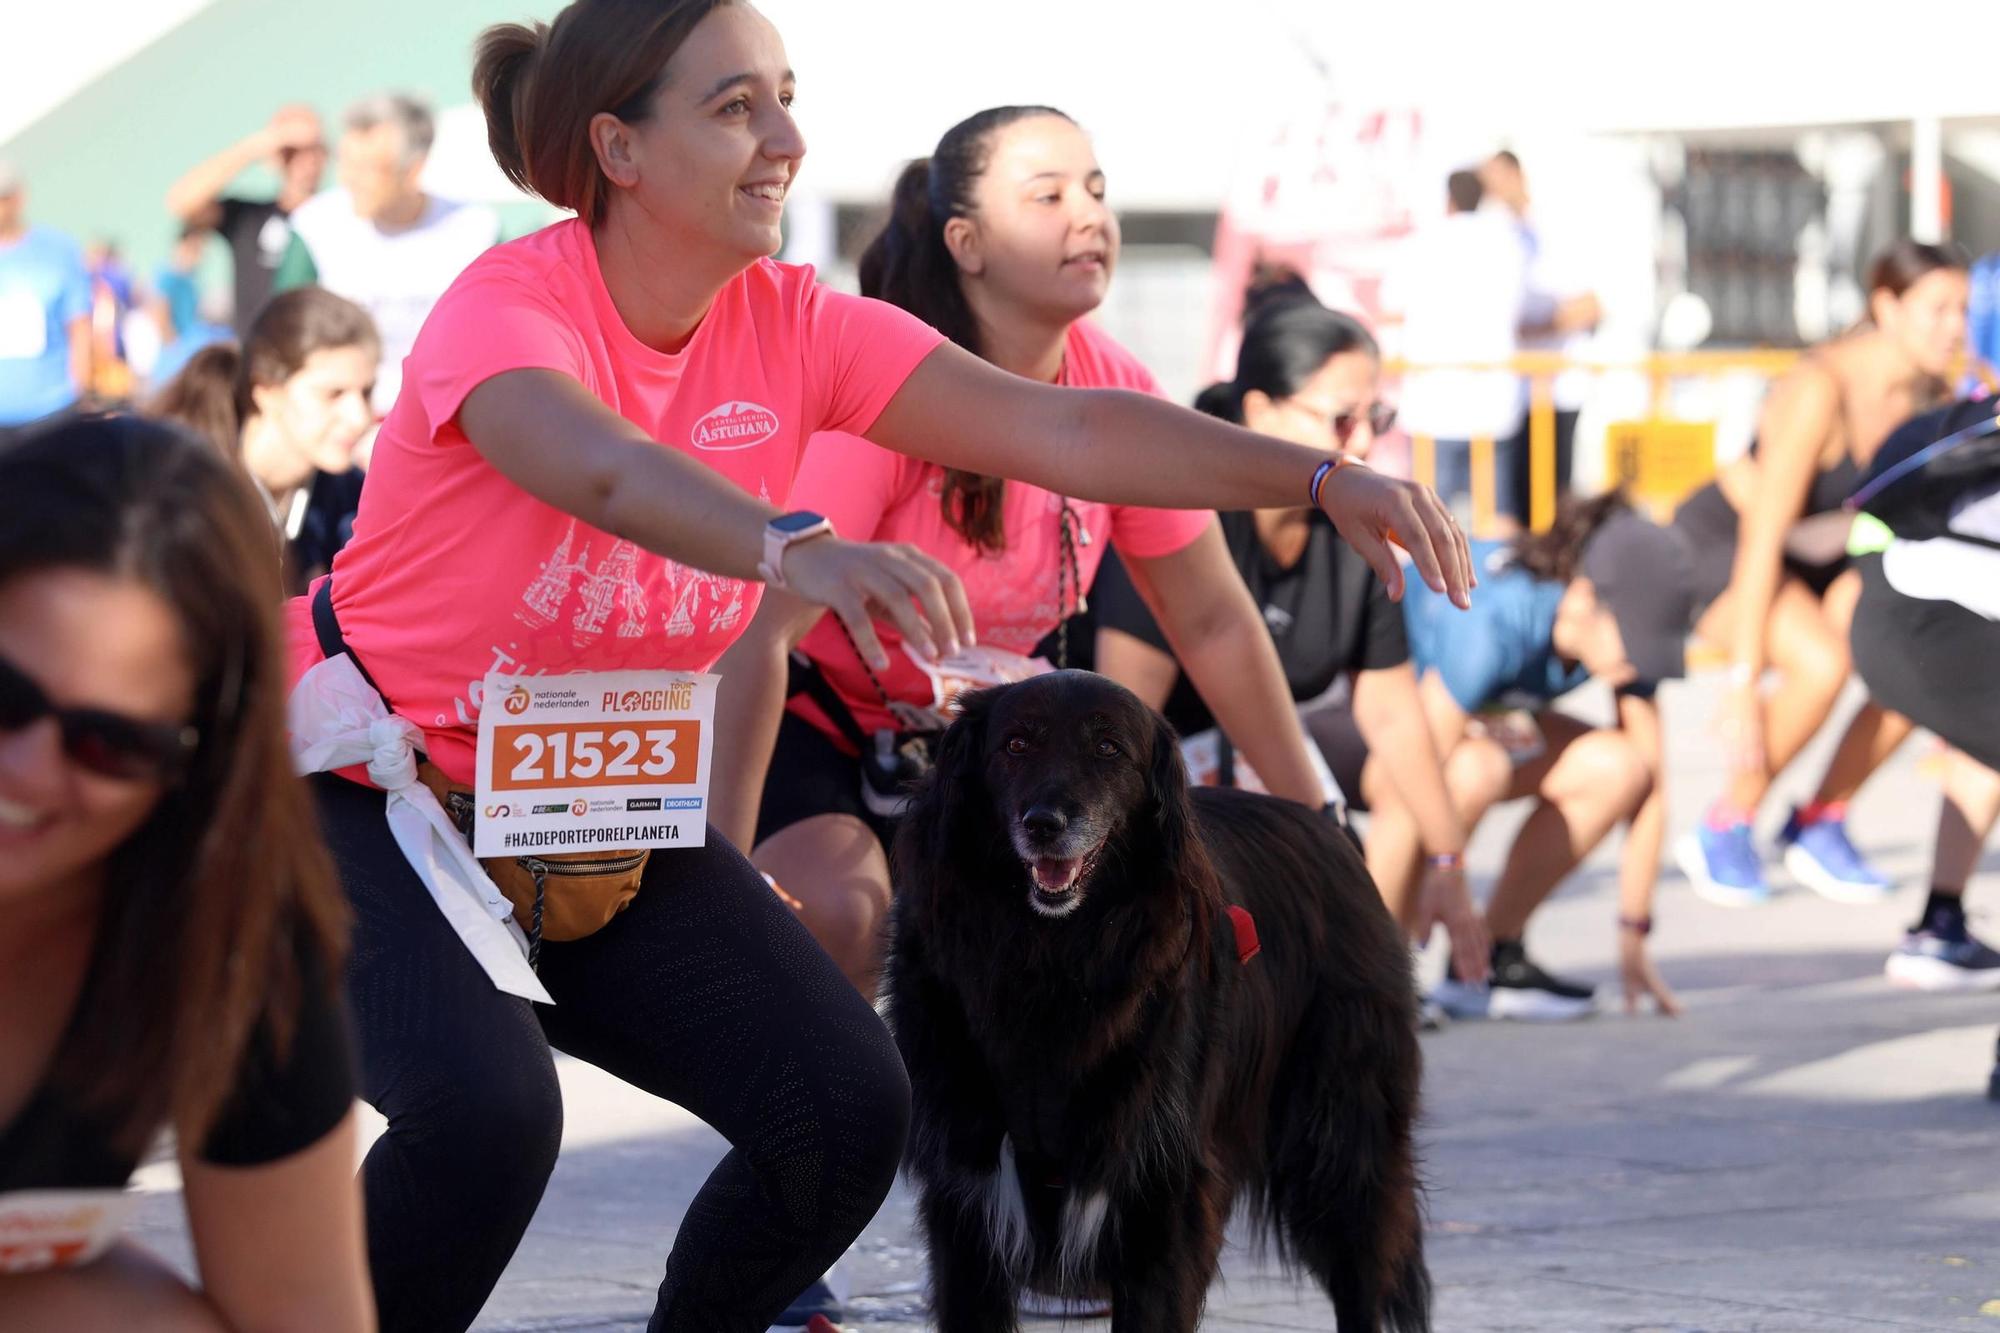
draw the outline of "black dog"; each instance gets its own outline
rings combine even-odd
[[[1101,677],[1070,670],[970,696],[942,740],[934,772],[904,819],[896,848],[898,894],[886,978],[890,1020],[913,1082],[915,1118],[908,1165],[919,1186],[939,1333],[1013,1333],[1019,1289],[1111,1293],[1113,1333],[1181,1333],[1197,1327],[1239,1190],[1259,1231],[1326,1290],[1344,1333],[1428,1331],[1430,1295],[1412,1143],[1421,1065],[1408,952],[1348,838],[1326,817],[1274,798],[1189,787],[1172,729],[1133,695]]]

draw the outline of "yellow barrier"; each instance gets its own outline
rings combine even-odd
[[[1554,521],[1557,499],[1557,439],[1553,381],[1562,372],[1643,373],[1650,385],[1650,416],[1644,421],[1614,423],[1607,431],[1607,475],[1615,484],[1625,483],[1656,518],[1663,518],[1681,498],[1706,481],[1714,472],[1714,424],[1675,421],[1665,415],[1674,381],[1748,372],[1772,379],[1790,369],[1801,355],[1798,351],[1746,350],[1658,353],[1637,361],[1613,362],[1573,360],[1554,353],[1522,353],[1505,362],[1415,366],[1398,360],[1387,363],[1384,370],[1397,377],[1412,370],[1505,371],[1528,380],[1529,523],[1536,532],[1546,530]],[[1471,441],[1472,526],[1475,534],[1492,534],[1497,528],[1496,442],[1489,437]],[[1436,442],[1429,436],[1412,435],[1412,475],[1430,486],[1436,482]]]

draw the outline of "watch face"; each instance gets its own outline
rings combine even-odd
[[[797,511],[780,515],[770,521],[770,526],[781,533],[794,534],[807,531],[826,522],[822,515],[806,511]]]

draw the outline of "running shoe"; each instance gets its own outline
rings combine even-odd
[[[808,1286],[770,1327],[769,1333],[839,1333],[839,1322],[844,1316],[844,1290],[848,1285],[845,1273],[837,1265]]]
[[[1799,809],[1795,806],[1778,839],[1784,865],[1794,880],[1830,901],[1853,904],[1876,903],[1892,895],[1893,882],[1869,865],[1849,839],[1844,819],[1824,819],[1802,824]]]
[[[1591,1016],[1596,1011],[1596,988],[1555,978],[1529,959],[1519,941],[1495,945],[1488,1015],[1495,1019],[1535,1022],[1573,1021]]]
[[[1769,901],[1770,893],[1748,824],[1738,824],[1722,830],[1713,829],[1705,819],[1695,830],[1678,841],[1675,848],[1677,862],[1697,895],[1712,903],[1730,907],[1757,907]]]
[[[1935,914],[1923,929],[1910,932],[1885,964],[1885,975],[1896,985],[1929,992],[1987,992],[2000,990],[2000,954],[1970,934],[1962,916],[1941,920]]]
[[[1452,1020],[1474,1020],[1488,1017],[1491,990],[1487,984],[1465,982],[1449,971],[1431,993],[1428,1001]]]
[[[1418,1024],[1420,1032],[1439,1032],[1449,1023],[1449,1015],[1442,1005],[1432,997],[1419,994],[1418,999]]]

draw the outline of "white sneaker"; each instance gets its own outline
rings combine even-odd
[[[1448,975],[1439,982],[1429,997],[1446,1015],[1455,1020],[1482,1019],[1489,1016],[1492,989],[1484,983],[1468,983]]]

